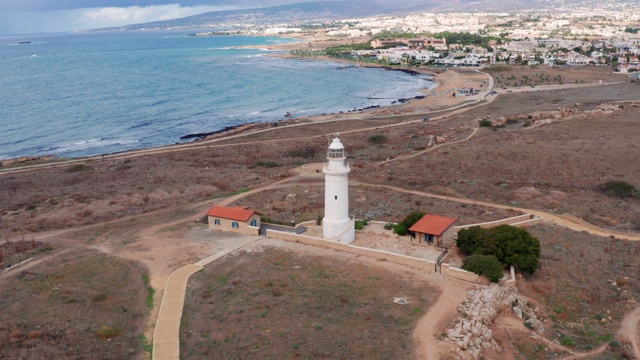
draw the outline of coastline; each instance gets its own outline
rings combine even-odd
[[[304,116],[297,116],[294,112],[292,116],[270,122],[252,122],[231,126],[227,126],[222,129],[211,131],[203,128],[201,132],[185,133],[179,136],[181,141],[171,144],[147,147],[140,149],[117,151],[90,156],[67,157],[63,156],[59,157],[53,154],[47,154],[37,155],[29,154],[13,158],[0,159],[0,167],[15,166],[13,165],[65,160],[98,158],[110,155],[119,155],[153,149],[157,149],[190,144],[203,140],[213,139],[237,134],[248,131],[283,125],[306,122],[350,120],[360,118],[374,118],[378,116],[407,115],[439,110],[462,103],[464,101],[452,101],[441,96],[432,96],[444,89],[453,89],[459,85],[456,80],[459,76],[457,71],[426,68],[401,69],[380,64],[363,63],[342,59],[330,58],[326,57],[311,57],[312,61],[329,61],[346,64],[350,66],[368,68],[380,68],[389,71],[400,71],[415,76],[422,75],[432,77],[433,86],[417,90],[422,94],[414,97],[396,99],[393,104],[381,106],[377,105],[351,109],[332,113]],[[292,43],[261,45],[257,47],[283,51],[288,49],[305,47],[306,41]],[[268,55],[272,57],[295,59],[300,58],[289,54],[278,53]],[[319,40],[321,41],[312,40],[311,46],[327,45],[333,41]]]

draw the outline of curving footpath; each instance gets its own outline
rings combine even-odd
[[[187,284],[189,278],[193,274],[203,269],[208,264],[222,257],[243,247],[260,240],[260,238],[256,237],[247,242],[243,242],[234,247],[226,249],[210,256],[195,263],[184,266],[173,272],[168,277],[163,296],[153,336],[153,345],[152,360],[177,360],[180,358],[179,339],[180,324],[182,315]]]

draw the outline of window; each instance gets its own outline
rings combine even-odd
[[[251,221],[250,225],[254,227],[258,226],[257,225],[257,219],[256,221],[255,219]]]
[[[214,224],[219,226],[220,224],[220,220],[219,219],[215,219]]]
[[[238,223],[236,222],[232,222],[232,228],[239,228]]]
[[[335,200],[337,200],[338,196],[337,198],[337,194],[335,197]]]

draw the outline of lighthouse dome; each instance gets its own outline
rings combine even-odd
[[[339,138],[337,137],[333,139],[333,140],[329,147],[327,154],[327,158],[330,159],[344,159],[345,157],[345,152],[344,147]]]
[[[330,144],[329,149],[336,149],[334,150],[340,149],[344,149],[344,147],[339,138],[334,138],[332,143]]]

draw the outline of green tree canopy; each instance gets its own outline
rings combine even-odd
[[[503,276],[503,271],[502,273],[503,265],[494,255],[486,255],[474,254],[464,259],[463,262],[462,268],[468,271],[470,271],[482,276],[486,276],[491,282],[498,282]]]
[[[457,246],[465,253],[471,255],[477,254],[484,255],[494,255],[505,268],[512,265],[527,273],[532,274],[537,270],[540,254],[540,244],[539,240],[524,229],[515,227],[508,225],[500,225],[500,226],[488,229],[478,227],[462,230],[458,233]]]

